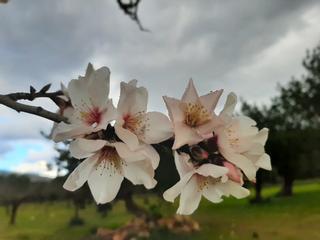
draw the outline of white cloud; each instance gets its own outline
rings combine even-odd
[[[55,178],[57,175],[57,168],[55,167],[53,167],[49,169],[46,161],[42,160],[35,162],[25,162],[18,165],[13,169],[13,171],[21,174],[36,174],[45,177],[51,178]]]

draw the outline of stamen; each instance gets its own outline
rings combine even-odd
[[[139,112],[133,115],[128,114],[124,116],[123,115],[124,125],[123,123],[123,128],[127,129],[132,132],[136,135],[141,139],[142,138],[143,140],[146,130],[147,132],[150,126],[151,125],[147,124],[148,119],[144,111],[141,112]]]
[[[126,164],[121,158],[118,154],[115,148],[114,147],[106,146],[105,146],[99,151],[99,155],[98,160],[96,166],[96,170],[98,170],[98,168],[102,168],[102,170],[103,172],[106,167],[108,170],[112,169],[113,171],[110,175],[110,177],[112,173],[115,174],[117,170],[121,175],[122,173],[122,165],[126,165]],[[99,175],[102,175],[102,171],[101,174]]]
[[[197,127],[206,123],[210,121],[210,115],[208,111],[201,104],[197,103],[187,103],[184,108],[185,120],[185,124],[191,127]]]

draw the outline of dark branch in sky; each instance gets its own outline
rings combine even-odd
[[[141,0],[131,0],[127,2],[125,2],[122,0],[117,0],[119,6],[124,12],[127,15],[134,21],[137,23],[141,31],[149,31],[149,30],[143,27],[138,16],[138,7]]]

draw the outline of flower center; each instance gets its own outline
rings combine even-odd
[[[90,108],[88,111],[84,112],[85,111],[80,112],[81,118],[83,122],[90,126],[96,127],[101,121],[102,117],[102,113],[98,107],[92,107],[94,108]]]
[[[124,123],[122,127],[132,132],[136,135],[140,137],[143,137],[147,128],[146,120],[147,122],[147,120],[145,112],[139,112],[133,115],[128,114],[123,116]]]
[[[190,161],[191,161],[194,167],[200,167],[201,165],[209,163],[221,166],[223,166],[224,158],[219,151],[218,146],[217,140],[217,136],[215,134],[214,136],[208,139],[206,139],[196,145],[189,146],[188,149],[189,152],[187,152],[191,157]]]
[[[184,110],[185,120],[184,119],[185,124],[191,127],[197,127],[206,123],[210,121],[210,115],[208,111],[200,104],[196,103],[187,103]]]
[[[115,170],[113,171],[118,171],[120,174],[122,171],[122,167],[121,167],[124,163],[114,147],[106,146],[105,146],[99,151],[99,155],[98,160],[96,166],[99,167],[110,169],[111,168]]]

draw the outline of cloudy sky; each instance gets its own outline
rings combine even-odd
[[[61,0],[57,1],[41,0],[11,0],[8,4],[0,5],[0,94],[28,90],[29,85],[39,88],[47,83],[53,83],[53,89],[58,89],[60,81],[65,83],[83,73],[87,64],[91,62],[97,67],[105,65],[111,69],[111,95],[116,101],[119,91],[119,82],[137,78],[140,84],[148,88],[150,99],[149,106],[151,110],[165,111],[161,95],[180,97],[190,77],[193,78],[200,93],[205,93],[211,90],[223,88],[226,93],[233,91],[247,100],[258,104],[269,103],[270,97],[275,96],[277,83],[284,84],[293,76],[299,76],[304,73],[300,63],[307,48],[312,49],[320,40],[320,2],[316,0],[260,0],[170,1],[142,0],[139,10],[141,22],[152,32],[142,32],[118,7],[116,1],[87,0]],[[19,114],[10,109],[0,106],[0,169],[21,172],[37,172],[46,176],[55,176],[55,170],[47,171],[46,163],[52,161],[55,155],[52,142],[43,139],[39,130],[49,132],[52,123],[47,120],[25,114]],[[54,106],[48,101],[37,101],[33,103],[55,110]]]

